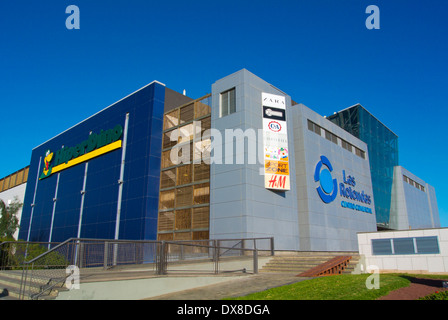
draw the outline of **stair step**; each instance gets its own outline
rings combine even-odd
[[[22,271],[16,270],[9,271],[0,271],[0,299],[5,300],[15,300],[20,298],[20,293],[22,278]],[[42,286],[44,286],[49,282],[49,278],[38,274],[33,274],[33,281],[31,287],[35,292],[39,292]],[[39,299],[45,300],[50,299],[54,299],[58,295],[59,291],[65,290],[65,288],[56,287],[52,289],[49,294],[44,295]],[[26,299],[30,297],[25,297]]]
[[[353,271],[358,263],[360,258],[358,253],[342,253],[320,252],[298,252],[296,253],[276,255],[261,268],[260,272],[293,272],[299,274],[303,273],[327,262],[339,256],[351,256],[350,262],[344,270],[343,273],[349,273]]]

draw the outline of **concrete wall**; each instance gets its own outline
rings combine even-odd
[[[285,250],[298,250],[298,224],[295,180],[295,176],[291,174],[291,190],[282,192],[267,190],[264,186],[264,177],[259,170],[264,168],[264,162],[258,161],[264,157],[258,153],[263,151],[263,144],[262,137],[258,135],[262,128],[262,92],[285,96],[287,107],[291,105],[290,97],[263,80],[243,69],[214,83],[212,87],[212,104],[211,127],[219,131],[223,139],[222,144],[222,156],[215,158],[215,163],[211,163],[210,194],[210,238],[215,239],[232,238],[275,237],[275,248]],[[236,112],[220,118],[219,113],[220,93],[233,88],[236,90]],[[255,138],[252,134],[249,138],[238,139],[233,142],[225,138],[226,129],[240,129],[244,132],[258,134]],[[241,154],[237,152],[237,143],[245,143],[244,150],[245,158],[244,163],[237,163],[237,156]],[[234,151],[232,156],[225,152],[226,144]],[[292,133],[289,132],[290,149],[294,147]],[[255,164],[248,163],[250,155],[257,159]],[[290,171],[295,172],[294,163],[290,164]],[[217,156],[217,149],[212,149],[212,155]],[[222,163],[216,163],[221,158]]]
[[[291,106],[291,98],[280,90],[246,70],[241,70],[214,83],[212,87],[212,110],[211,127],[217,130],[222,138],[222,153],[211,165],[210,200],[210,238],[275,237],[275,250],[334,251],[357,251],[357,232],[366,231],[376,231],[375,215],[368,156],[366,144],[303,105]],[[226,129],[240,129],[244,132],[262,129],[262,101],[261,97],[263,92],[286,97],[286,113],[288,134],[291,187],[289,191],[279,192],[266,189],[264,185],[264,178],[260,171],[263,167],[263,162],[257,161],[256,165],[248,163],[249,156],[256,152],[258,160],[264,157],[258,153],[263,150],[262,137],[243,137],[238,142],[247,141],[242,151],[246,157],[244,163],[236,163],[237,149],[232,143],[224,138]],[[337,198],[331,203],[325,203],[320,199],[316,189],[319,183],[314,181],[314,171],[323,154],[328,157],[334,166],[333,178],[338,179]],[[339,195],[339,184],[343,182],[343,170],[356,179],[356,190],[371,195],[371,203],[363,206],[371,208],[371,214],[343,207],[341,201],[354,202]],[[326,139],[324,130],[321,136],[308,130],[307,118],[366,152],[364,159],[342,148],[340,140],[337,145]],[[219,113],[220,94],[232,88],[236,89],[236,112],[220,118]],[[230,145],[234,152],[233,157],[225,152],[225,147]],[[217,154],[212,145],[212,154]],[[256,151],[251,149],[257,145]],[[215,163],[220,159],[223,163]]]
[[[438,229],[425,229],[415,230],[362,233],[358,233],[359,253],[364,257],[365,261],[364,270],[377,269],[380,271],[426,273],[424,272],[435,273],[448,273],[448,228],[442,228]],[[437,236],[440,252],[441,253],[435,254],[378,255],[374,255],[372,251],[372,239],[406,238],[409,237],[426,237],[428,236]]]
[[[394,167],[394,177],[392,191],[390,223],[390,228],[397,230],[418,229],[425,228],[436,228],[440,227],[440,222],[435,192],[434,188],[401,166]],[[403,174],[424,187],[424,191],[421,190],[403,180]]]
[[[364,231],[376,231],[376,222],[367,145],[363,142],[302,104],[291,107],[294,126],[294,143],[296,171],[298,211],[299,217],[300,250],[309,251],[354,251],[358,250],[357,241],[357,232]],[[324,203],[315,189],[319,187],[319,182],[314,181],[314,175],[316,166],[321,159],[321,155],[327,157],[333,166],[332,178],[337,180],[337,189],[343,181],[343,169],[347,175],[354,176],[356,184],[353,188],[357,191],[370,195],[372,200],[368,205],[342,197],[338,189],[336,199],[329,203]],[[335,143],[325,138],[325,131],[328,131],[366,152],[365,160],[354,153],[342,148],[340,139]],[[372,214],[344,207],[340,204],[344,201],[372,209]],[[308,129],[308,119],[318,125],[323,129],[320,136],[314,132]]]

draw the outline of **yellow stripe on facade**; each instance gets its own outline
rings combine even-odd
[[[74,159],[60,165],[56,166],[52,168],[52,174],[66,169],[89,160],[107,153],[120,148],[122,147],[122,142],[123,141],[119,140],[110,144],[93,151],[78,157]]]

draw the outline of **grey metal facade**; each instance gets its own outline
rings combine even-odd
[[[246,157],[244,163],[235,164],[237,154],[233,153],[233,159],[223,152],[218,160],[223,163],[211,163],[210,208],[210,238],[262,237],[274,236],[276,250],[333,251],[357,251],[357,232],[366,231],[376,231],[374,207],[368,157],[362,158],[342,148],[340,138],[367,153],[367,145],[303,105],[292,105],[290,96],[246,70],[241,70],[214,83],[212,87],[212,127],[219,131],[224,138],[226,129],[241,129],[244,133],[262,129],[262,92],[285,96],[288,131],[291,185],[288,191],[272,191],[264,187],[264,176],[260,174],[263,164],[259,162],[252,164],[247,161],[252,149],[248,146],[257,145],[257,160],[262,150],[261,139],[255,139],[249,135],[243,138],[246,142],[244,150]],[[327,157],[333,165],[333,178],[337,180],[337,188],[334,200],[330,203],[322,202],[317,191],[320,182],[314,180],[315,169],[322,156]],[[371,209],[370,213],[354,209],[360,205],[340,195],[339,188],[343,181],[343,170],[356,179],[356,189],[372,196],[370,204],[362,207]],[[235,88],[236,100],[236,112],[222,117],[219,112],[220,93]],[[323,128],[321,136],[307,129],[308,118]],[[325,128],[339,136],[338,144],[325,139]],[[349,202],[353,204],[353,209],[343,205]],[[230,145],[232,141],[224,140],[223,145]],[[237,149],[235,140],[233,150]]]

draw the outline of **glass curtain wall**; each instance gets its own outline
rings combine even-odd
[[[210,168],[209,164],[210,154],[210,136],[208,130],[211,126],[211,94],[168,112],[164,116],[162,148],[162,156],[159,205],[158,230],[158,240],[201,240],[209,238],[209,214],[210,192]]]
[[[360,105],[356,105],[328,117],[328,119],[364,142],[368,145],[369,158],[375,206],[377,225],[381,228],[389,228],[391,197],[394,166],[398,166],[398,136],[385,126],[364,108]]]

